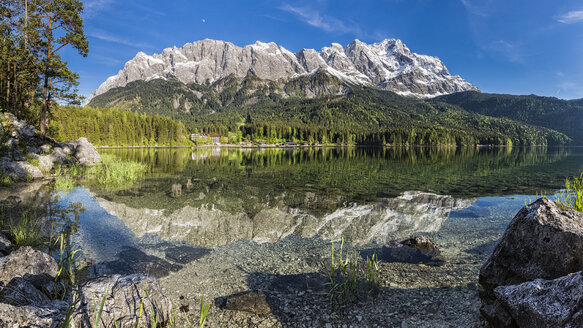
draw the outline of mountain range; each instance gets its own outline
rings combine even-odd
[[[176,47],[164,49],[160,54],[148,55],[141,52],[125,64],[124,68],[101,84],[99,88],[92,93],[90,99],[114,88],[123,87],[129,83],[138,80],[148,81],[154,79],[176,79],[185,84],[208,84],[229,76],[241,79],[249,75],[268,81],[285,81],[319,72],[324,72],[352,85],[373,86],[400,94],[421,97],[429,97],[471,90],[479,90],[474,86],[458,76],[452,76],[439,58],[413,53],[399,39],[386,39],[378,43],[370,44],[355,40],[344,47],[335,42],[319,51],[312,49],[303,49],[295,54],[274,43],[263,43],[258,41],[254,44],[240,47],[225,41],[207,39],[186,44],[181,48]]]
[[[226,134],[240,134],[242,138],[256,141],[266,138],[272,142],[291,138],[302,142],[340,140],[347,143],[466,144],[486,143],[491,144],[539,145],[571,143],[583,146],[583,100],[566,100],[532,95],[522,96],[483,93],[459,76],[451,76],[439,58],[412,53],[400,40],[388,39],[370,45],[356,40],[344,47],[334,44],[319,51],[304,49],[294,54],[274,43],[261,43],[240,47],[228,42],[209,39],[187,44],[181,48],[173,47],[151,56],[140,52],[115,75],[107,79],[93,94],[88,105],[92,107],[115,107],[145,114],[169,116],[184,123],[187,130]]]

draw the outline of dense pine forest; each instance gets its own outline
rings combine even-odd
[[[188,140],[186,131],[182,123],[173,120],[167,117],[139,114],[114,108],[96,109],[88,107],[79,107],[69,106],[57,108],[53,114],[53,118],[49,127],[49,135],[58,141],[74,140],[82,136],[87,137],[89,141],[95,145],[134,146],[146,146],[165,145],[169,146],[186,145],[193,145]]]
[[[290,141],[312,144],[328,144],[461,145],[489,144],[496,145],[535,145],[564,144],[572,142],[570,135],[565,132],[499,115],[483,115],[440,100],[425,100],[403,97],[391,92],[365,87],[345,85],[346,94],[326,95],[325,90],[340,90],[341,81],[321,73],[309,78],[303,77],[288,82],[284,85],[260,80],[250,75],[242,80],[230,77],[205,85],[186,85],[174,80],[135,81],[122,88],[116,88],[92,99],[89,105],[94,107],[113,106],[141,113],[165,115],[183,122],[188,130],[219,134],[231,141],[275,142]]]

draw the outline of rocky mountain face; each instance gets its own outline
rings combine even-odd
[[[125,86],[131,82],[140,80],[147,81],[154,79],[176,79],[186,84],[194,83],[199,84],[211,83],[229,76],[233,76],[242,79],[249,75],[268,81],[288,81],[298,77],[307,76],[323,72],[349,84],[358,85],[375,86],[401,94],[422,97],[429,97],[463,91],[479,89],[458,76],[452,76],[439,58],[413,53],[399,39],[386,39],[379,43],[367,44],[355,39],[345,47],[335,43],[318,51],[311,49],[303,49],[295,54],[274,43],[264,43],[257,41],[255,44],[239,47],[229,42],[206,39],[201,41],[186,44],[181,48],[174,47],[165,49],[162,53],[151,56],[141,52],[125,64],[124,68],[101,84],[93,93],[90,98],[100,95],[111,89]]]

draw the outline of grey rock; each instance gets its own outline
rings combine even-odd
[[[38,157],[40,171],[47,172],[49,171],[53,168],[55,159],[56,158],[52,155],[43,155]]]
[[[102,160],[99,154],[94,146],[84,137],[80,137],[76,142],[77,146],[75,149],[74,155],[81,165],[88,166],[92,166],[99,162],[103,161]]]
[[[18,139],[15,138],[11,138],[7,140],[4,145],[9,148],[13,148],[17,146],[18,144]]]
[[[26,279],[19,277],[15,277],[3,288],[0,294],[0,302],[20,306],[28,305],[41,306],[46,306],[50,305],[51,301],[47,296],[40,291]]]
[[[141,325],[148,327],[153,326],[155,317],[158,323],[167,322],[172,312],[172,304],[162,293],[159,285],[156,279],[142,274],[135,274],[127,276],[115,275],[101,277],[87,282],[79,287],[80,302],[77,303],[73,316],[73,327],[95,327],[95,321],[94,310],[98,309],[105,294],[105,302],[99,327],[135,327],[139,318],[140,306],[143,305],[143,310],[140,321]]]
[[[7,255],[12,247],[13,247],[13,245],[1,231],[0,234],[0,255]]]
[[[12,151],[11,155],[13,160],[16,161],[24,161],[27,159],[16,149]]]
[[[141,52],[125,64],[124,68],[101,84],[99,88],[92,93],[91,98],[136,80],[167,79],[175,78],[186,84],[193,83],[203,84],[231,76],[241,79],[250,74],[264,80],[272,81],[289,80],[299,76],[312,74],[320,70],[351,84],[376,86],[403,94],[423,97],[440,95],[454,92],[478,89],[458,76],[452,76],[442,62],[436,57],[416,54],[410,51],[399,39],[387,39],[375,44],[368,44],[355,40],[345,47],[335,43],[328,47],[322,48],[320,52],[312,49],[304,49],[295,54],[274,43],[257,42],[240,48],[229,42],[205,39],[205,40],[185,44],[181,49],[176,47],[164,49],[162,53],[150,56]]]
[[[495,299],[494,288],[501,286],[518,284],[536,279],[554,279],[583,269],[583,214],[570,209],[559,207],[555,202],[545,198],[541,198],[535,202],[521,209],[510,223],[501,239],[494,250],[493,254],[481,268],[479,278],[480,296],[486,304],[490,303]]]
[[[21,307],[3,303],[0,303],[0,327],[11,328],[19,328],[23,327],[36,328],[55,328],[60,326],[64,317],[65,313],[62,309],[62,306],[52,307],[20,306]]]
[[[53,281],[58,272],[58,266],[54,259],[46,253],[36,250],[31,247],[25,246],[13,251],[7,256],[0,258],[0,283],[4,285],[8,284],[14,277],[21,277],[40,289],[50,289],[53,284]]]
[[[583,323],[583,271],[552,280],[538,279],[517,285],[503,286],[498,287],[494,290],[497,302],[512,318],[512,322],[505,327],[581,327]]]
[[[35,155],[39,153],[39,148],[31,146],[28,146],[26,149],[26,153],[28,153],[32,155]]]
[[[487,304],[481,307],[480,310],[481,317],[487,322],[489,327],[504,327],[513,328],[517,326],[514,320],[505,308],[497,301],[492,304]]]
[[[71,158],[70,158],[62,147],[55,147],[50,155],[52,160],[54,164],[66,165],[72,163],[72,162]]]
[[[11,161],[9,157],[4,157],[0,159],[0,168],[6,175],[10,176],[13,181],[26,181],[32,179],[44,178],[44,176],[39,168],[25,161]]]
[[[17,119],[13,114],[9,113],[0,114],[0,120],[2,123],[6,132],[10,134],[13,137],[17,139],[24,138],[30,138],[36,136],[35,128],[31,125],[22,120]]]
[[[224,299],[222,303],[221,308],[225,310],[242,311],[257,314],[267,314],[271,312],[271,309],[267,301],[266,296],[263,291],[259,290],[257,291],[249,291],[229,296]]]
[[[50,152],[52,148],[51,145],[47,144],[44,144],[40,146],[40,151],[45,154],[49,153]]]

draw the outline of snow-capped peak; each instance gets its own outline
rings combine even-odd
[[[161,54],[148,55],[141,51],[125,64],[124,68],[101,84],[91,97],[104,93],[110,89],[124,86],[131,81],[173,77],[185,83],[199,83],[212,82],[232,74],[243,79],[249,72],[262,79],[269,80],[289,79],[322,70],[351,84],[372,85],[406,95],[424,97],[478,89],[458,76],[451,76],[443,63],[436,57],[413,53],[398,39],[386,39],[374,44],[368,44],[356,39],[344,47],[336,42],[327,47],[323,47],[319,52],[312,49],[304,49],[294,54],[283,47],[272,42],[268,43],[257,41],[251,45],[240,47],[225,41],[206,39],[204,40],[185,44],[182,48],[174,47],[164,49]]]

